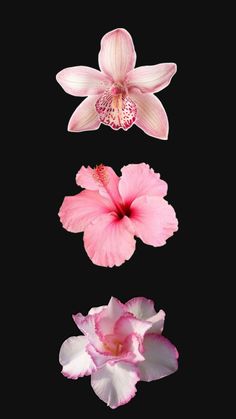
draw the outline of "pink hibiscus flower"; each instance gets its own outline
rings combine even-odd
[[[91,385],[97,396],[113,409],[129,402],[136,392],[135,384],[139,381],[151,381],[160,379],[175,372],[178,367],[178,353],[175,347],[165,338],[161,335],[164,325],[165,313],[162,309],[156,314],[153,301],[142,297],[133,298],[123,305],[118,299],[112,297],[107,306],[91,308],[86,317],[79,313],[73,316],[74,321],[84,336],[72,336],[64,342],[60,350],[59,359],[60,363],[63,367],[62,374],[68,378],[75,379],[91,374]]]
[[[108,33],[102,38],[99,56],[99,66],[101,71],[85,66],[72,67],[64,69],[57,74],[56,78],[58,82],[67,93],[76,96],[88,96],[77,108],[69,121],[68,130],[72,132],[78,132],[98,129],[101,123],[108,125],[115,130],[122,129],[127,131],[134,123],[150,136],[166,140],[168,136],[168,119],[165,111],[160,101],[153,94],[165,88],[170,82],[176,71],[176,63],[166,63],[150,66],[143,66],[134,69],[136,60],[136,55],[131,35],[124,29],[117,29]]]
[[[165,245],[166,241],[178,228],[178,222],[173,208],[164,198],[167,192],[167,184],[145,163],[139,164],[130,164],[121,168],[122,176],[118,177],[111,167],[100,165],[94,169],[82,166],[76,177],[77,185],[87,189],[74,196],[65,197],[59,212],[59,216],[64,228],[73,233],[84,232],[84,244],[86,252],[94,264],[102,266],[119,266],[131,257],[135,250],[136,243],[134,236],[138,237],[145,243],[156,247]]]

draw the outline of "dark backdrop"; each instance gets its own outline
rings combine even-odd
[[[204,393],[199,387],[198,374],[199,353],[197,332],[201,290],[204,285],[202,270],[204,255],[198,251],[202,235],[199,226],[199,165],[202,161],[201,127],[199,112],[199,83],[196,67],[201,59],[201,31],[204,25],[204,18],[200,23],[194,10],[178,9],[147,5],[114,4],[84,5],[69,2],[54,10],[32,6],[25,21],[27,30],[23,32],[22,46],[27,52],[27,65],[19,60],[25,74],[28,88],[24,124],[22,153],[28,165],[22,164],[21,169],[30,185],[27,191],[30,218],[28,250],[24,258],[27,266],[25,284],[35,323],[29,330],[34,342],[34,379],[29,378],[29,382],[39,400],[36,405],[38,410],[54,416],[67,415],[81,415],[81,409],[89,418],[93,413],[103,418],[112,416],[126,418],[135,417],[145,410],[145,415],[155,415],[191,417],[191,406],[201,410]],[[60,346],[67,337],[77,334],[77,329],[71,318],[72,314],[78,312],[86,313],[90,307],[107,303],[111,295],[118,297],[123,302],[135,296],[144,296],[154,300],[158,309],[164,309],[167,315],[164,333],[178,348],[180,355],[178,372],[164,379],[148,383],[138,383],[136,396],[129,404],[112,411],[94,394],[88,377],[76,381],[68,380],[61,375],[58,354]],[[121,167],[129,163],[147,162],[169,185],[167,200],[175,207],[179,223],[179,230],[161,249],[148,246],[137,240],[137,248],[132,258],[118,268],[103,268],[93,265],[85,253],[81,234],[71,234],[62,228],[57,215],[64,196],[76,194],[80,190],[75,183],[75,175],[82,164],[94,166],[102,162],[113,167],[119,175]],[[137,55],[137,66],[169,62],[177,62],[178,70],[170,85],[158,94],[167,112],[170,124],[169,141],[163,141],[149,137],[134,125],[127,133],[121,130],[116,132],[103,125],[98,131],[74,134],[67,132],[67,124],[72,112],[83,99],[67,95],[56,82],[55,76],[58,71],[68,66],[85,65],[98,68],[97,58],[100,47],[100,40],[105,33],[118,27],[125,27],[133,37]],[[26,92],[22,86],[22,96]]]

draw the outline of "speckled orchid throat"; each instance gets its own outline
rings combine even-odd
[[[114,83],[111,88],[106,90],[103,95],[99,98],[95,105],[96,110],[99,115],[101,122],[112,127],[113,129],[117,130],[121,128],[125,130],[131,127],[134,123],[136,119],[137,113],[137,107],[133,100],[128,96],[128,90],[126,85],[121,83]]]

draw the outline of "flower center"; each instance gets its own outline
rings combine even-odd
[[[129,129],[132,126],[136,119],[137,111],[137,106],[133,101],[128,95],[128,91],[125,85],[118,83],[114,83],[111,88],[106,90],[103,94],[98,100],[95,105],[96,110],[100,118],[101,122],[107,125],[110,125],[113,129],[117,130],[121,128],[125,130]]]
[[[102,164],[96,166],[93,170],[93,177],[99,185],[103,187],[111,199],[116,208],[116,212],[119,219],[121,219],[125,216],[129,217],[131,214],[130,206],[124,205],[121,200],[122,199],[118,200],[117,195],[114,195],[114,191],[110,186],[109,184],[110,180],[108,171],[106,167]]]
[[[105,337],[105,341],[103,342],[104,348],[106,351],[115,356],[117,356],[121,354],[122,353],[123,345],[123,344],[116,336],[112,335],[106,335]]]

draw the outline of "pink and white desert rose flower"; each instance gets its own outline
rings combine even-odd
[[[112,297],[107,306],[91,308],[86,317],[79,313],[73,316],[74,321],[84,336],[74,336],[67,339],[61,346],[59,357],[60,363],[63,367],[62,374],[68,378],[75,379],[91,374],[91,385],[97,396],[113,409],[130,401],[136,392],[136,385],[138,381],[151,381],[160,379],[175,372],[178,367],[178,352],[169,340],[162,336],[165,314],[163,310],[155,311],[153,301],[142,297],[133,298],[123,305],[118,299]]]
[[[178,228],[178,222],[173,208],[164,198],[167,193],[167,183],[160,179],[160,174],[154,172],[147,163],[129,164],[121,169],[122,174],[119,178],[110,166],[99,165],[94,169],[82,166],[76,177],[77,184],[86,189],[75,196],[65,197],[59,212],[59,216],[64,229],[74,233],[84,232],[84,244],[86,252],[94,264],[107,267],[119,266],[131,257],[135,251],[136,243],[134,236],[138,237],[145,243],[156,247],[163,246]]]
[[[101,41],[101,48],[98,58],[100,71],[86,66],[79,66],[66,68],[59,72],[56,77],[58,82],[66,92],[74,96],[88,96],[77,108],[69,121],[68,130],[72,132],[78,132],[98,129],[101,123],[108,125],[115,130],[121,129],[128,130],[134,123],[150,136],[161,139],[167,139],[169,129],[167,116],[163,106],[160,101],[154,94],[168,86],[177,68],[175,63],[166,63],[148,66],[135,67],[136,55],[131,35],[124,29],[116,29],[104,35]]]

